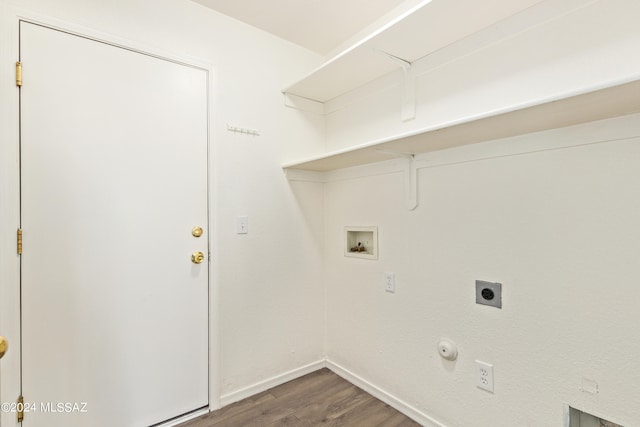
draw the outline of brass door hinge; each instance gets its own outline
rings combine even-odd
[[[17,232],[17,252],[18,254],[22,254],[23,246],[23,233],[21,229],[18,229]]]
[[[22,85],[22,64],[19,60],[17,63],[16,61],[16,86],[21,87]]]
[[[24,416],[24,399],[22,395],[20,395],[17,400],[17,410],[18,408],[17,415],[17,421],[19,422],[23,422]]]

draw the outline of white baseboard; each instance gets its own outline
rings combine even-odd
[[[445,425],[420,411],[409,404],[399,399],[377,386],[339,365],[327,359],[323,359],[304,366],[273,377],[255,384],[221,396],[221,408],[230,404],[252,396],[287,382],[326,367],[339,376],[362,389],[415,421],[425,427],[446,427]]]
[[[329,360],[325,360],[325,366],[339,376],[362,389],[415,421],[425,427],[447,427],[439,422],[403,401],[399,399],[373,384],[335,363]]]
[[[325,364],[324,360],[320,360],[273,377],[252,385],[230,393],[221,396],[220,401],[222,407],[262,392],[292,380],[308,374],[323,368]]]

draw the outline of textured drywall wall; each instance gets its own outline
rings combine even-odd
[[[405,209],[402,173],[383,173],[380,164],[369,174],[366,168],[326,184],[325,214],[326,218],[327,358],[448,427],[485,427],[504,426],[541,427],[562,425],[565,403],[625,426],[636,426],[640,417],[640,357],[637,303],[639,299],[640,209],[640,114],[605,121],[453,149],[420,157],[421,165],[433,164],[418,171],[419,205],[413,212]],[[343,227],[349,225],[377,225],[379,240],[379,261],[343,257]],[[503,283],[503,309],[475,305],[475,279]],[[475,359],[494,364],[495,394],[475,386]],[[455,341],[460,353],[455,363],[440,358],[435,345],[442,336]],[[384,292],[384,272],[395,272],[396,293]]]
[[[639,425],[640,350],[637,327],[639,231],[640,116],[634,115],[418,156],[418,208],[406,210],[402,159],[328,173],[325,194],[326,353],[329,360],[445,427],[563,426],[566,404],[623,425]],[[640,63],[636,54],[640,33],[636,22],[640,3],[630,0],[564,2],[549,0],[509,25],[477,35],[417,61],[416,119],[401,122],[399,72],[379,79],[327,103],[327,146],[334,151],[471,116],[622,81],[640,75]],[[378,226],[379,261],[344,258],[344,226]],[[503,310],[474,304],[476,279],[503,282]],[[494,364],[495,394],[475,387],[475,359]],[[456,362],[442,361],[435,348],[441,336],[457,342],[461,354]],[[384,293],[384,272],[395,272],[396,294]],[[543,23],[534,23],[541,15],[550,18]],[[514,22],[528,24],[522,32]]]

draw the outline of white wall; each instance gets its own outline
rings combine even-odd
[[[435,166],[419,170],[419,207],[413,211],[405,209],[402,173],[381,173],[379,164],[371,176],[362,168],[351,178],[326,183],[325,215],[326,219],[327,358],[448,427],[532,426],[562,426],[564,403],[633,427],[640,418],[640,392],[637,386],[640,375],[637,302],[640,297],[638,262],[640,250],[640,198],[640,115],[605,122],[487,143],[472,147],[454,149],[421,158]],[[380,260],[361,260],[343,257],[343,227],[347,225],[378,225]],[[503,286],[503,310],[475,304],[475,279],[501,282]],[[490,394],[475,387],[475,359],[495,365],[495,394]],[[456,362],[445,361],[438,356],[435,343],[444,336],[458,343],[460,354]],[[384,293],[383,272],[396,272],[396,294]],[[600,391],[595,395],[581,391],[583,377],[596,382]],[[569,141],[580,145],[556,149]]]
[[[211,202],[213,269],[211,284],[214,311],[211,323],[218,338],[212,354],[212,370],[219,375],[213,379],[213,395],[229,396],[241,389],[320,360],[322,356],[323,317],[322,260],[322,186],[303,182],[290,187],[280,167],[286,156],[323,150],[324,124],[322,118],[283,107],[281,88],[316,66],[321,59],[317,55],[186,0],[55,0],[2,1],[3,22],[13,22],[14,8],[26,11],[26,16],[42,15],[46,22],[51,18],[89,29],[92,34],[101,33],[107,38],[160,53],[210,64],[214,73],[211,102],[212,198]],[[14,234],[17,226],[15,183],[11,170],[17,175],[15,152],[17,129],[13,109],[17,109],[14,97],[4,97],[2,118],[4,166],[3,183],[14,183],[3,195],[2,236]],[[12,65],[17,59],[17,44],[10,33],[2,42],[3,75],[9,78],[2,83],[3,94],[17,93],[15,85],[11,83]],[[8,307],[15,305],[15,281],[3,279],[0,297],[3,305],[3,335],[15,329]],[[3,252],[3,278],[14,277],[16,263],[12,245],[8,244],[9,251]],[[242,236],[234,234],[236,215],[249,215],[250,234]],[[262,136],[254,137],[226,132],[226,124],[258,130]],[[3,361],[3,367],[15,366],[17,354],[14,350]],[[5,397],[3,401],[12,401],[15,395]],[[4,33],[13,26],[3,26]],[[2,378],[12,376],[7,370]]]
[[[280,89],[312,69],[320,59],[313,54],[187,1],[3,0],[3,19],[11,16],[10,4],[182,57],[192,57],[211,63],[215,73],[212,103],[213,272],[212,289],[218,309],[212,323],[219,331],[219,357],[213,354],[214,371],[219,372],[220,394],[228,401],[259,388],[261,382],[322,359],[325,349],[329,359],[448,427],[560,426],[565,403],[630,427],[638,422],[639,341],[636,329],[637,269],[639,203],[638,138],[552,150],[555,144],[598,142],[640,135],[638,116],[436,153],[423,158],[440,166],[419,170],[419,206],[414,212],[405,210],[402,175],[358,168],[351,179],[338,179],[327,184],[286,181],[279,166],[286,161],[395,134],[467,115],[637,73],[638,3],[631,0],[604,0],[571,17],[572,26],[555,23],[431,70],[419,80],[418,115],[414,122],[399,123],[399,92],[392,87],[363,98],[336,100],[341,107],[327,117],[328,147],[324,147],[324,118],[283,107]],[[373,261],[342,257],[342,233],[344,225],[378,225],[381,259]],[[476,306],[473,296],[475,278],[504,283],[504,310]],[[474,388],[473,359],[495,363],[495,395]],[[452,338],[461,348],[458,362],[442,362],[434,348],[440,336]],[[13,99],[2,97],[2,136],[15,141]],[[261,137],[237,136],[226,131],[226,123],[260,130]],[[235,215],[249,214],[250,235],[235,235]],[[382,291],[382,272],[396,272],[396,294]],[[15,232],[15,212],[3,211],[2,234]],[[13,145],[3,142],[4,166],[15,169]],[[14,62],[15,46],[4,40],[2,64]],[[599,383],[598,395],[580,391],[583,377]],[[3,298],[0,327],[9,324],[11,298]],[[15,261],[4,252],[0,268],[14,275]],[[3,203],[16,195],[3,179]],[[16,297],[3,280],[1,294]],[[12,93],[13,84],[2,81],[3,93]],[[11,66],[2,66],[3,76],[11,76]]]
[[[565,403],[625,426],[637,426],[640,419],[640,345],[637,308],[639,298],[640,208],[640,115],[636,115],[418,156],[418,209],[406,210],[403,175],[397,171],[400,160],[328,173],[325,188],[325,257],[327,305],[326,357],[338,367],[416,411],[422,422],[445,427],[562,426]],[[640,12],[640,2],[630,0],[546,2],[542,6],[587,5],[502,41],[482,42],[496,35],[490,31],[421,60],[417,91],[418,99],[416,120],[400,122],[400,90],[389,76],[327,103],[328,148],[340,149],[477,114],[640,76],[640,30],[636,22]],[[378,225],[380,260],[361,260],[343,257],[343,226]],[[475,279],[503,282],[503,310],[475,305]],[[475,388],[475,359],[495,364],[495,394]],[[438,338],[448,337],[459,344],[460,356],[456,362],[443,361],[435,351]],[[384,293],[383,272],[396,272],[396,294]],[[586,391],[591,380],[599,385],[596,395]]]

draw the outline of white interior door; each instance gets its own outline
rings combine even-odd
[[[207,71],[33,24],[21,22],[20,51],[24,80],[21,90],[21,217],[24,240],[22,259],[22,390],[27,406],[25,427],[121,427],[148,426],[208,406],[208,244],[207,221]],[[206,258],[202,264],[192,263],[191,253],[202,250]],[[197,238],[191,234],[193,226],[203,227],[204,234]]]

